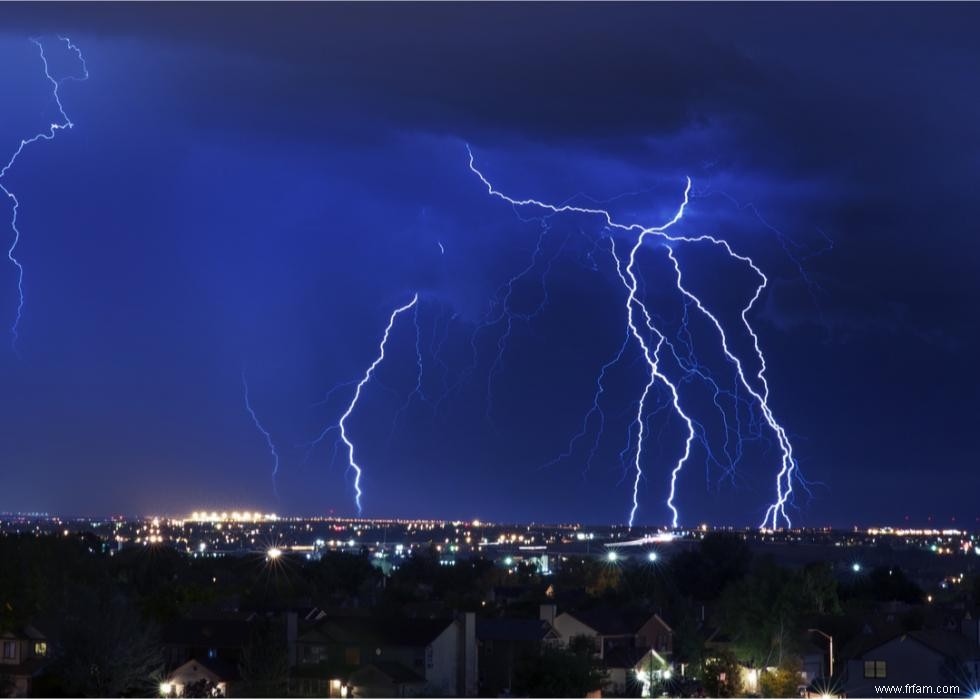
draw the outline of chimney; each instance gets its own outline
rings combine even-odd
[[[298,614],[294,611],[286,611],[286,618],[287,662],[289,667],[294,667],[297,661],[296,654],[296,644],[298,632]]]
[[[476,636],[476,616],[474,612],[457,613],[457,626],[459,633],[457,664],[457,691],[460,696],[470,697],[478,695],[478,654]]]

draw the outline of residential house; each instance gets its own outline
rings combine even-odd
[[[230,615],[222,618],[202,619],[181,619],[165,626],[162,631],[162,640],[166,664],[168,668],[174,669],[193,659],[202,660],[223,660],[236,665],[240,660],[243,647],[250,639],[252,626],[244,616]]]
[[[357,697],[417,697],[430,695],[429,687],[426,678],[396,662],[379,661],[363,665],[349,676],[350,696]]]
[[[214,697],[231,697],[235,695],[234,688],[241,678],[237,666],[224,659],[191,659],[169,672],[160,685],[160,692],[163,697],[204,696],[204,692],[194,691],[188,692],[189,688],[200,689],[206,688]]]
[[[639,696],[650,697],[652,685],[671,678],[669,662],[654,649],[617,647],[609,650],[603,660],[606,670],[606,680],[603,687],[603,696],[636,696],[636,689],[640,689]]]
[[[34,679],[39,675],[47,661],[49,651],[47,638],[33,626],[27,626],[18,631],[0,632],[0,690],[6,696],[25,697],[30,695]]]
[[[670,655],[673,650],[673,632],[669,625],[657,614],[627,614],[613,609],[593,609],[581,611],[564,612],[555,616],[553,624],[563,643],[567,645],[573,638],[582,636],[592,639],[599,657],[603,659],[608,651],[617,648],[629,648],[654,649],[661,655]],[[543,605],[542,614],[546,614],[544,607],[549,605]]]
[[[297,666],[292,670],[294,690],[298,693],[315,693],[335,686],[339,690],[349,686],[351,692],[375,692],[382,684],[386,691],[396,684],[400,692],[461,696],[475,695],[477,688],[477,652],[474,615],[470,612],[455,619],[428,619],[341,617],[324,619],[298,634],[296,641]],[[416,675],[424,680],[423,689],[419,689]],[[396,664],[412,674],[396,671]],[[355,685],[354,681],[369,682],[364,686]],[[374,667],[372,671],[363,671],[368,664]]]
[[[879,634],[864,633],[852,641],[841,653],[845,661],[840,680],[841,691],[848,696],[875,696],[881,693],[874,688],[886,685],[897,686],[932,687],[934,694],[913,689],[902,691],[924,696],[941,695],[937,688],[948,685],[955,685],[963,688],[976,687],[980,681],[980,645],[974,640],[962,634],[944,629],[929,629],[917,631]]]

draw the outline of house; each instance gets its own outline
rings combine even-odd
[[[424,677],[398,663],[380,661],[363,665],[349,676],[350,696],[357,697],[414,697],[429,696],[431,693]]]
[[[661,655],[669,655],[673,649],[673,632],[669,625],[657,614],[632,615],[609,609],[594,609],[582,611],[565,612],[554,617],[553,625],[561,638],[562,643],[566,644],[576,637],[583,636],[592,639],[600,658],[604,658],[607,652],[615,648],[629,648],[654,649]],[[543,605],[542,614],[546,614],[544,608],[549,605]]]
[[[47,662],[48,654],[48,645],[47,638],[33,626],[27,626],[16,632],[10,631],[0,632],[0,693],[6,696],[23,697],[30,695],[34,679],[38,676]]]
[[[421,677],[427,694],[470,696],[477,692],[477,652],[474,614],[469,613],[454,619],[428,619],[341,617],[324,619],[296,636],[296,654],[297,664],[293,671],[297,693],[306,693],[334,685],[340,690],[346,685],[355,688],[352,678],[368,683],[363,691],[375,691],[378,686],[394,683],[400,691],[411,693],[416,687],[415,677]],[[395,664],[414,674],[409,675],[395,670]],[[360,672],[368,665],[375,667],[371,672]]]
[[[358,668],[355,667],[325,662],[300,664],[290,669],[289,684],[289,696],[343,698],[351,696],[350,677]]]
[[[886,685],[907,687],[904,692],[925,696],[940,695],[921,691],[915,688],[924,687],[938,688],[947,685],[957,685],[961,687],[976,687],[980,678],[980,645],[970,637],[944,629],[929,629],[917,631],[890,633],[882,635],[864,633],[849,644],[841,654],[845,661],[840,680],[841,691],[848,696],[874,696],[881,693],[874,688]]]
[[[652,684],[670,679],[670,666],[666,659],[654,649],[616,647],[608,651],[604,660],[606,671],[606,681],[603,687],[603,695],[626,696],[636,696],[633,688],[640,688],[640,696],[650,697]]]
[[[163,697],[198,696],[204,696],[207,692],[216,697],[233,697],[235,684],[241,679],[237,666],[225,660],[205,658],[189,660],[169,673],[160,685],[160,692]],[[192,687],[203,691],[188,691]]]
[[[162,631],[162,643],[167,667],[176,668],[193,659],[204,660],[223,660],[236,665],[239,662],[243,648],[250,638],[252,626],[246,618],[237,616],[224,618],[204,619],[181,619],[165,626]]]
[[[517,662],[526,654],[538,652],[544,643],[560,643],[560,637],[555,629],[548,621],[541,619],[513,618],[496,618],[492,619],[477,619],[476,624],[476,638],[478,654],[479,689],[482,696],[499,696],[511,692],[514,672]]]

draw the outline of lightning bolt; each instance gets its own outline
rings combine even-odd
[[[740,383],[757,403],[768,426],[776,436],[782,456],[776,479],[776,499],[767,509],[760,528],[778,528],[780,519],[792,527],[785,506],[792,496],[794,477],[799,477],[791,443],[785,430],[775,418],[769,404],[769,388],[766,376],[766,363],[757,334],[747,317],[768,285],[768,278],[750,258],[735,252],[726,240],[709,235],[688,236],[670,234],[669,229],[682,219],[691,194],[691,179],[687,178],[683,201],[673,217],[665,223],[654,227],[617,223],[607,210],[566,204],[556,205],[534,199],[516,199],[498,191],[476,166],[472,150],[467,146],[470,171],[480,179],[490,195],[509,203],[513,207],[534,207],[556,214],[577,214],[599,217],[606,228],[636,235],[623,265],[610,238],[617,274],[627,293],[626,306],[628,331],[640,347],[650,375],[642,390],[633,423],[636,427],[636,445],[633,463],[633,495],[629,521],[632,527],[639,507],[639,486],[643,477],[642,456],[645,428],[644,414],[646,401],[652,388],[659,381],[667,388],[674,410],[688,428],[683,453],[670,472],[669,494],[666,503],[672,514],[672,524],[676,527],[679,522],[679,512],[674,504],[678,476],[689,458],[695,434],[695,423],[682,408],[676,384],[660,369],[660,353],[665,345],[672,347],[638,294],[640,281],[636,273],[636,257],[646,238],[651,235],[662,240],[676,271],[676,287],[714,326],[720,335],[723,351],[727,359],[735,368]],[[760,388],[754,388],[745,373],[741,359],[731,351],[723,325],[699,298],[684,286],[679,263],[673,252],[673,244],[704,244],[722,247],[730,258],[749,266],[760,280],[751,298],[740,314],[743,324],[751,339],[759,368],[754,377]],[[645,334],[636,319],[641,314]]]
[[[348,436],[346,422],[353,412],[360,398],[363,388],[369,383],[375,370],[383,361],[385,357],[385,349],[391,331],[398,316],[403,313],[415,307],[418,301],[418,295],[416,292],[410,302],[392,311],[379,346],[378,355],[370,365],[357,385],[352,398],[347,408],[337,423],[341,440],[348,449],[348,464],[355,474],[354,482],[355,500],[358,513],[362,513],[361,499],[363,494],[360,484],[362,473],[362,469],[355,459],[355,446]]]
[[[677,527],[679,522],[679,514],[674,504],[677,477],[690,456],[695,433],[693,422],[680,406],[679,396],[676,386],[660,369],[660,352],[665,343],[665,335],[654,325],[652,317],[646,306],[637,296],[639,282],[634,271],[637,252],[642,247],[646,234],[661,233],[681,219],[688,202],[691,182],[688,178],[683,201],[673,219],[661,227],[643,230],[630,250],[624,274],[615,249],[614,240],[610,238],[612,253],[616,261],[617,274],[628,292],[627,304],[627,319],[629,330],[640,346],[650,371],[650,377],[641,394],[636,414],[637,434],[637,444],[634,461],[635,475],[633,486],[633,503],[628,522],[632,528],[639,505],[639,488],[643,473],[641,461],[645,427],[643,416],[647,395],[658,378],[669,390],[675,410],[685,423],[688,431],[683,453],[671,472],[670,490],[666,505],[672,511],[672,526]],[[646,339],[637,326],[634,315],[635,307],[642,311],[646,327],[656,338],[656,346],[652,353]]]
[[[279,469],[279,455],[269,432],[261,423],[250,402],[249,392],[249,388],[244,367],[241,376],[242,380],[244,403],[246,409],[258,431],[262,434],[273,459],[273,470],[271,475],[273,488],[275,494],[278,499],[279,496],[277,485],[277,477]]]
[[[38,49],[45,76],[52,86],[52,93],[61,121],[51,123],[46,131],[42,131],[29,138],[21,139],[17,148],[4,166],[0,170],[0,189],[12,202],[11,228],[13,233],[13,239],[7,251],[8,260],[13,264],[17,271],[18,302],[15,317],[11,327],[11,347],[16,354],[19,335],[18,329],[21,321],[25,302],[24,281],[24,267],[14,254],[18,245],[21,234],[17,224],[19,209],[19,202],[16,196],[2,181],[26,147],[40,140],[52,141],[58,131],[74,128],[74,124],[66,113],[60,98],[59,91],[62,84],[68,80],[81,81],[87,80],[89,76],[86,62],[79,48],[66,37],[58,36],[59,40],[65,42],[68,50],[76,55],[81,65],[82,76],[68,76],[57,80],[51,75],[43,44],[36,38],[29,39]]]

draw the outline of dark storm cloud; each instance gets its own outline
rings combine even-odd
[[[766,86],[765,74],[727,43],[712,42],[662,8],[634,6],[462,5],[345,4],[303,5],[253,4],[230,7],[217,4],[114,6],[5,8],[5,26],[31,31],[76,30],[118,37],[147,38],[254,57],[279,70],[292,70],[291,81],[269,75],[227,74],[223,83],[207,85],[226,99],[248,99],[249,82],[278,79],[283,85],[283,98],[305,91],[333,95],[328,112],[352,108],[347,100],[357,100],[357,108],[372,106],[397,123],[433,128],[455,122],[538,137],[619,141],[633,136],[677,129],[694,120],[714,117],[741,94],[758,93]]]
[[[237,372],[242,353],[255,355],[255,397],[279,437],[300,444],[317,424],[303,409],[323,387],[362,369],[387,310],[413,288],[472,323],[497,287],[525,263],[538,231],[486,196],[466,172],[462,142],[471,142],[487,171],[512,193],[561,200],[580,191],[599,199],[637,191],[610,204],[625,221],[662,220],[683,174],[693,175],[698,193],[688,219],[692,230],[722,233],[761,261],[774,280],[759,317],[772,355],[773,385],[811,476],[831,484],[834,502],[820,494],[811,511],[838,522],[889,516],[888,503],[857,500],[884,473],[910,473],[931,459],[952,483],[968,480],[977,383],[969,360],[980,344],[972,319],[980,299],[976,188],[980,159],[976,5],[456,4],[7,4],[0,6],[0,31],[12,42],[37,33],[68,32],[88,48],[94,77],[69,92],[80,128],[24,164],[25,214],[48,236],[26,236],[36,367],[4,370],[11,388],[3,411],[17,427],[15,458],[75,482],[74,459],[102,474],[119,500],[175,473],[248,498],[252,481],[266,485],[260,446],[238,413]],[[458,515],[536,516],[527,502],[512,502],[514,486],[556,488],[554,476],[536,471],[577,423],[579,404],[587,404],[594,368],[607,358],[606,333],[574,335],[587,318],[609,333],[615,290],[581,277],[581,263],[554,275],[556,317],[522,335],[500,389],[513,425],[535,424],[534,436],[518,431],[513,452],[471,425],[482,420],[481,378],[459,400],[466,405],[442,423],[417,418],[401,470],[380,446],[368,457],[395,482],[377,507],[398,509],[397,486],[415,487],[405,473],[418,474],[427,488],[412,515],[458,504]],[[317,477],[322,493],[295,496],[298,510],[347,503],[341,475],[303,472],[287,458],[284,471],[300,484]],[[800,269],[756,211],[805,259],[831,236],[834,249],[804,261],[815,288],[802,284]],[[113,441],[115,422],[135,400],[141,424]],[[597,519],[616,519],[620,492],[597,505]],[[109,384],[90,413],[69,407],[100,387]],[[479,484],[490,504],[479,513],[479,496],[455,497]],[[556,396],[570,407],[557,415],[541,396]],[[581,359],[552,353],[577,340]],[[376,396],[364,414],[391,415]],[[31,491],[30,479],[19,470],[17,494]],[[752,515],[723,508],[716,514],[739,521]],[[27,52],[17,74],[38,70]],[[398,384],[406,368],[393,364],[389,381]],[[50,424],[70,424],[46,443]],[[45,207],[48,191],[65,206]],[[239,480],[231,463],[250,468]],[[926,496],[942,503],[940,486]],[[583,260],[573,241],[569,259]],[[590,502],[572,491],[569,503]],[[550,339],[535,351],[534,336]]]

